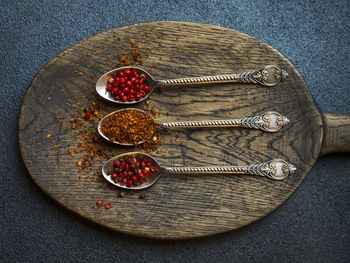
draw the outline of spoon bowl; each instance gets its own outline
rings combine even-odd
[[[154,79],[148,72],[143,69],[137,67],[131,66],[124,66],[126,67],[122,67],[115,69],[114,69],[102,75],[97,81],[96,86],[96,90],[99,96],[108,101],[119,104],[133,104],[138,103],[148,98],[155,88],[159,86],[161,82],[154,80]],[[108,81],[109,78],[115,78],[119,72],[126,70],[127,69],[136,69],[138,73],[139,74],[143,74],[146,76],[145,83],[146,84],[150,87],[150,90],[146,93],[147,94],[138,101],[126,101],[124,102],[119,100],[115,100],[111,94],[111,93],[106,91],[106,88]]]
[[[139,190],[147,188],[151,186],[159,179],[161,175],[164,170],[158,163],[154,158],[147,154],[138,152],[131,152],[127,153],[121,154],[110,159],[103,165],[102,170],[102,174],[107,181],[112,184],[116,186],[124,189],[133,190]],[[108,173],[111,169],[113,169],[115,161],[125,157],[146,158],[151,164],[157,168],[157,170],[155,174],[150,178],[142,184],[137,186],[136,185],[129,187],[125,185],[119,184],[121,183],[116,183],[113,179]]]
[[[128,108],[126,109],[121,109],[113,112],[107,115],[102,119],[100,121],[98,125],[98,132],[102,138],[103,137],[106,140],[112,143],[124,146],[133,146],[136,144],[134,143],[125,143],[118,141],[116,141],[112,140],[105,135],[102,131],[102,126],[104,123],[110,116],[119,112],[123,112],[128,110],[132,110],[137,111],[146,115],[147,115],[154,120],[153,117],[146,112],[142,110],[134,108]],[[141,141],[135,143],[140,144],[141,144],[145,142],[145,140],[146,140],[154,134],[151,134],[150,136]]]

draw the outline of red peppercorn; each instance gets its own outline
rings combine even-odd
[[[113,89],[113,93],[116,95],[118,95],[119,91],[119,89],[120,88],[116,87]]]
[[[150,89],[150,87],[146,85],[143,87],[143,89],[145,92],[146,94]]]
[[[89,119],[91,117],[91,113],[89,112],[88,111],[85,115],[85,119]]]
[[[145,161],[141,161],[140,164],[141,167],[144,168],[146,167],[146,165]]]
[[[105,206],[106,209],[110,209],[111,208],[111,204],[110,203],[106,203]]]
[[[126,69],[125,72],[124,72],[126,76],[129,76],[131,73],[132,72],[128,69]]]
[[[126,86],[131,87],[132,86],[132,82],[129,80],[127,81],[126,82]]]
[[[97,206],[98,207],[102,207],[103,204],[102,200],[97,200],[96,204]]]
[[[123,71],[119,71],[115,78],[110,78],[107,82],[106,91],[112,93],[114,99],[118,101],[139,101],[143,97],[150,91],[150,87],[148,85],[144,85],[144,81],[147,79],[145,74],[138,74],[138,70],[134,69],[126,69]],[[132,94],[134,96],[128,96]]]
[[[135,96],[131,94],[128,95],[128,100],[131,101],[133,101],[135,98]]]
[[[138,197],[141,199],[144,199],[146,196],[146,194],[142,194]]]
[[[151,178],[154,174],[154,167],[151,163],[147,158],[139,159],[132,157],[127,157],[114,161],[113,169],[108,173],[114,181],[122,186],[126,185],[126,186],[130,187],[134,185],[140,185],[144,183],[144,177]]]

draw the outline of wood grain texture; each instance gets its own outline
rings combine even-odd
[[[238,228],[253,222],[270,213],[279,206],[296,190],[318,158],[323,137],[322,118],[314,103],[308,88],[297,70],[283,55],[267,44],[254,38],[236,31],[212,25],[180,22],[152,22],[126,26],[101,33],[80,42],[58,55],[42,68],[33,80],[24,97],[19,120],[19,139],[22,156],[29,173],[40,188],[65,207],[99,224],[125,233],[155,238],[174,239],[198,237],[220,233]],[[229,165],[241,165],[264,162],[274,158],[286,159],[297,167],[297,173],[282,181],[273,181],[269,179],[251,176],[205,175],[200,176],[170,175],[163,176],[153,187],[122,199],[117,197],[117,190],[112,187],[104,187],[102,182],[86,180],[84,186],[76,187],[79,182],[76,161],[82,157],[77,154],[73,159],[66,150],[75,145],[73,129],[69,129],[70,123],[55,118],[63,115],[67,121],[73,115],[75,109],[95,98],[88,91],[96,84],[88,78],[90,74],[98,76],[114,68],[114,64],[106,64],[106,61],[116,61],[116,56],[111,50],[129,46],[129,39],[133,39],[143,47],[152,49],[148,58],[144,59],[142,67],[149,71],[157,79],[162,79],[236,73],[258,69],[268,64],[275,64],[289,73],[288,78],[275,87],[269,88],[251,84],[225,84],[173,87],[166,88],[165,92],[153,94],[149,105],[170,113],[161,115],[157,120],[161,122],[183,120],[225,119],[256,115],[272,110],[280,112],[291,120],[290,124],[277,133],[267,133],[256,130],[236,128],[201,129],[184,129],[172,130],[163,134],[168,145],[160,147],[166,152],[154,155],[163,166],[183,166],[188,161],[188,166]],[[88,170],[90,174],[99,171],[106,160],[100,159]],[[112,204],[112,209],[95,208],[97,198]],[[106,145],[106,149],[121,153],[136,149]],[[120,106],[107,105],[108,112],[120,109]],[[55,156],[53,144],[59,144],[61,151]],[[139,193],[147,193],[147,199],[138,199]],[[53,134],[52,142],[44,137],[48,133]],[[74,70],[82,71],[84,76],[78,77]],[[67,103],[71,103],[74,107],[67,107]],[[91,52],[91,56],[86,56],[86,52]]]
[[[321,151],[321,155],[323,155],[334,152],[350,152],[350,114],[339,114],[335,113],[323,112],[324,125],[325,133],[322,147]]]

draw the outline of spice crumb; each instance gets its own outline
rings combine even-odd
[[[53,99],[49,96],[47,99],[48,99],[49,101]]]
[[[164,90],[164,86],[160,85],[159,87],[158,85],[158,90],[159,92],[163,92]]]
[[[82,162],[80,161],[78,161],[77,164],[80,168],[82,164]]]
[[[194,53],[194,54],[198,55],[196,54],[199,54],[199,51],[195,50]]]
[[[46,136],[46,139],[50,139],[52,136],[52,135],[48,133]]]
[[[79,72],[78,75],[81,76],[84,74],[81,72]]]
[[[39,130],[39,129],[35,129],[35,130],[38,134]]]
[[[88,52],[87,51],[86,56],[90,56],[91,54],[92,53]]]
[[[138,197],[141,199],[144,199],[146,196],[146,194],[142,194]]]

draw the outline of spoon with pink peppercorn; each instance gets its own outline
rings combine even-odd
[[[138,152],[131,152],[129,153],[125,153],[112,158],[105,163],[102,168],[102,173],[105,179],[110,183],[120,188],[132,190],[139,190],[147,188],[151,186],[159,179],[161,175],[168,174],[233,174],[231,175],[243,174],[261,176],[265,176],[271,179],[277,180],[281,180],[294,173],[296,169],[293,165],[288,162],[281,159],[275,159],[265,163],[236,166],[222,166],[200,167],[161,167],[156,160],[152,157],[150,155]]]
[[[109,101],[120,104],[132,104],[140,102],[146,99],[153,92],[155,88],[169,86],[190,85],[194,85],[216,83],[231,83],[238,82],[256,84],[271,87],[276,85],[288,76],[287,72],[273,65],[267,65],[261,69],[237,74],[231,74],[212,76],[194,77],[163,80],[155,80],[146,70],[136,67],[128,66],[115,69],[103,74],[98,80],[96,84],[96,91],[101,97]]]

